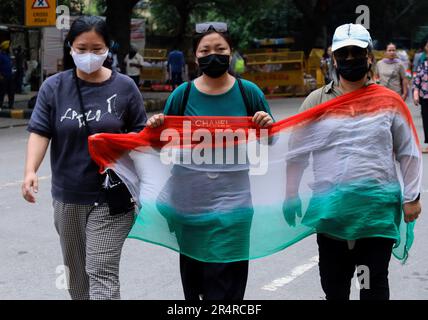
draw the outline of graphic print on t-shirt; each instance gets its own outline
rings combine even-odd
[[[94,121],[99,122],[105,114],[114,114],[119,120],[122,118],[124,111],[119,115],[116,105],[117,94],[115,94],[110,97],[106,99],[107,105],[107,112],[103,112],[102,108],[95,111],[91,110],[85,112],[86,122]],[[73,120],[71,121],[77,120],[79,124],[79,128],[85,125],[82,114],[76,111],[72,108],[68,108],[62,116],[61,116],[60,120],[61,124],[64,120]]]

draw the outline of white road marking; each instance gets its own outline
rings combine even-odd
[[[5,183],[0,185],[0,190],[9,187],[13,187],[20,186],[23,182],[23,180],[19,180],[19,181]],[[47,175],[49,176],[42,176],[37,179],[40,181],[47,180],[51,178],[51,175]]]
[[[271,291],[275,291],[279,288],[293,281],[317,265],[319,260],[319,256],[313,256],[309,261],[311,262],[296,267],[291,271],[291,275],[286,276],[278,279],[273,280],[272,282],[266,285],[261,288],[263,290]]]

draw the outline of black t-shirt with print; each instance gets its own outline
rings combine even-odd
[[[47,137],[51,139],[51,148],[50,152],[52,176],[52,195],[54,199],[65,203],[84,204],[91,204],[98,200],[100,193],[100,177],[98,173],[98,167],[89,156],[87,131],[84,126],[75,80],[72,69],[49,77],[42,85],[38,94],[37,101],[28,126],[28,131]],[[84,111],[89,128],[91,134],[104,132],[109,133],[115,133],[138,132],[144,128],[147,119],[142,97],[140,92],[131,78],[113,71],[109,79],[101,83],[91,83],[79,80],[84,106]]]

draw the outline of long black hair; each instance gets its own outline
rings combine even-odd
[[[64,70],[75,68],[74,62],[70,54],[70,48],[76,38],[81,34],[92,30],[102,37],[107,47],[110,47],[111,43],[110,38],[108,31],[106,22],[102,18],[95,16],[81,16],[73,22],[67,35],[64,42],[64,51],[63,60]]]

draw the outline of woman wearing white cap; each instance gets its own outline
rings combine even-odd
[[[412,135],[411,124],[407,126],[392,112],[380,110],[371,110],[371,114],[365,115],[363,110],[370,109],[370,96],[374,94],[388,102],[392,101],[401,109],[407,108],[399,96],[374,84],[368,75],[372,63],[369,53],[372,44],[370,34],[362,25],[346,24],[336,28],[332,43],[333,61],[340,83],[332,82],[310,94],[302,104],[300,111],[306,110],[348,93],[348,99],[340,98],[343,103],[338,105],[338,109],[351,110],[352,115],[344,120],[343,114],[337,111],[338,116],[331,121],[321,118],[317,123],[318,135],[322,135],[323,129],[327,134],[329,139],[340,142],[330,149],[310,150],[290,169],[298,182],[287,186],[287,191],[298,195],[298,186],[303,173],[309,162],[309,156],[312,155],[315,180],[313,188],[315,193],[318,187],[328,189],[330,185],[337,186],[348,185],[354,188],[340,192],[336,190],[332,197],[324,202],[325,207],[331,207],[334,212],[327,215],[316,225],[321,283],[327,300],[349,300],[351,282],[357,266],[364,266],[366,271],[369,280],[361,286],[360,300],[389,300],[388,268],[393,246],[398,244],[400,237],[397,226],[403,222],[404,226],[416,219],[421,211],[419,200],[421,173],[420,150],[408,146],[418,145],[416,136]],[[351,203],[356,194],[360,195],[367,193],[375,209],[365,212],[355,211]],[[398,185],[397,190],[388,199],[388,208],[384,209],[376,203],[382,203],[384,196],[382,192],[389,185]],[[327,209],[316,205],[313,197],[309,205],[311,210],[321,217]],[[403,177],[404,185],[402,198],[398,178],[399,174]],[[385,221],[382,227],[386,232],[377,234],[376,229]],[[357,182],[353,185],[348,183],[353,179]],[[395,160],[401,168],[397,170]],[[382,220],[382,215],[390,218]],[[360,138],[363,133],[366,139]]]

